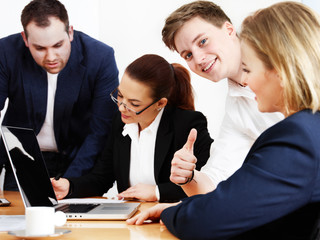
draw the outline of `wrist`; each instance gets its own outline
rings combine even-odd
[[[159,201],[160,199],[160,194],[158,185],[156,185],[155,189],[155,193],[156,201]]]

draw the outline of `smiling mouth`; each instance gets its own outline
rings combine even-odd
[[[207,65],[204,69],[202,69],[203,72],[207,72],[210,68],[211,70],[211,68],[214,64],[216,62],[217,58],[215,58],[212,62]]]

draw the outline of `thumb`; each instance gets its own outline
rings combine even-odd
[[[197,130],[193,128],[194,129],[191,129],[189,134],[188,137],[187,142],[185,144],[183,148],[184,148],[188,151],[193,153],[193,148],[195,140],[196,142],[197,134]]]

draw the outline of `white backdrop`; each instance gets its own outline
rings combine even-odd
[[[80,30],[106,43],[114,48],[117,62],[120,73],[119,77],[120,79],[126,66],[132,61],[138,57],[146,53],[153,53],[158,54],[164,57],[170,62],[178,62],[187,67],[186,63],[175,53],[166,48],[161,39],[161,31],[166,17],[174,10],[183,4],[192,0],[163,0],[159,1],[145,0],[61,0],[65,5],[69,13],[70,23],[76,30]],[[217,137],[218,132],[224,113],[224,108],[227,86],[225,80],[218,83],[213,83],[207,80],[192,74],[192,82],[196,98],[196,109],[203,112],[207,116],[209,124],[209,130],[213,138]],[[18,0],[10,1],[0,0],[0,20],[1,24],[0,33],[0,37],[22,31],[20,20],[20,15],[23,8],[30,0]],[[241,22],[245,16],[259,8],[266,7],[280,0],[244,0],[240,1],[230,0],[216,0],[214,2],[220,5],[229,16],[239,31]],[[312,7],[319,9],[319,5],[318,0],[308,0],[306,4],[311,4]]]

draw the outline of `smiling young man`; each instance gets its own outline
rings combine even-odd
[[[35,132],[51,178],[59,174],[66,177],[77,177],[89,172],[102,149],[108,135],[112,117],[116,109],[108,95],[118,84],[118,73],[113,50],[110,46],[98,41],[79,31],[74,31],[73,27],[69,25],[68,14],[63,4],[56,0],[33,0],[22,10],[21,21],[24,31],[20,34],[14,34],[0,40],[0,109],[4,109],[4,104],[7,98],[10,101],[3,121],[3,125],[32,128]],[[15,183],[10,166],[6,160],[5,151],[1,151],[0,165],[6,164],[5,189],[10,190],[16,189]]]
[[[176,153],[172,163],[171,181],[178,184],[182,184],[182,188],[189,196],[209,192],[215,189],[220,182],[225,180],[235,172],[242,164],[248,151],[258,136],[266,129],[284,117],[278,113],[262,113],[258,111],[255,95],[242,79],[242,72],[240,42],[235,29],[229,18],[219,6],[210,1],[195,1],[180,7],[167,18],[162,32],[163,40],[167,47],[179,53],[181,57],[185,59],[190,69],[198,75],[214,82],[224,79],[228,79],[228,92],[224,117],[219,136],[212,145],[209,161],[200,171],[194,170],[196,159],[193,153],[183,148]],[[192,146],[194,142],[189,142],[188,145]],[[191,138],[196,140],[196,135]],[[190,181],[193,177],[194,181]]]

